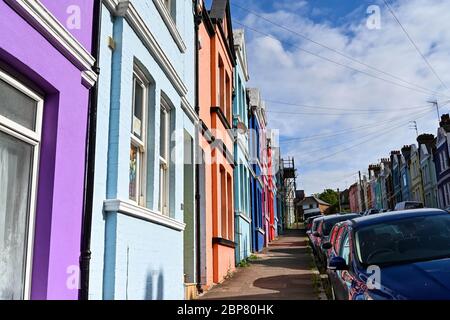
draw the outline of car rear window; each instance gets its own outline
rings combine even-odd
[[[424,207],[422,203],[408,203],[408,201],[405,205],[405,209],[415,209],[422,208]]]
[[[343,215],[332,219],[326,220],[325,219],[324,224],[322,228],[322,234],[326,236],[328,236],[330,233],[335,224],[336,224],[340,222],[352,219],[358,217],[358,215],[357,215],[351,214],[353,215]]]

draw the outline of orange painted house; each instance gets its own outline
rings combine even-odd
[[[199,0],[198,12],[199,26],[198,34],[199,102],[200,133],[199,142],[200,148],[199,152],[201,163],[199,172],[200,216],[200,274],[201,284],[204,289],[209,288],[212,284],[221,282],[227,274],[235,269],[235,263],[233,179],[234,160],[233,151],[233,135],[231,131],[232,115],[233,73],[235,59],[229,0],[214,0],[209,11],[203,0]]]

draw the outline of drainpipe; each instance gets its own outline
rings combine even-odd
[[[86,141],[86,164],[84,181],[83,214],[82,220],[81,243],[81,249],[79,261],[80,265],[80,279],[79,300],[88,300],[89,288],[89,280],[91,253],[90,249],[93,206],[94,178],[95,162],[96,140],[97,105],[98,95],[98,78],[96,83],[90,90],[89,98],[88,117]],[[92,54],[96,60],[93,69],[96,74],[100,74],[99,62],[100,54],[101,33],[102,1],[96,0],[94,3],[94,8],[92,34]]]
[[[195,168],[195,206],[196,230],[196,275],[197,289],[198,293],[202,293],[203,291],[201,283],[201,250],[200,246],[201,240],[201,206],[200,202],[201,198],[200,191],[200,181],[199,177],[200,171],[200,161],[204,161],[199,156],[200,147],[198,143],[196,155],[197,153]],[[194,8],[195,42],[195,110],[198,116],[200,111],[199,100],[199,31],[199,27],[202,20],[202,16],[199,8],[200,4],[200,0],[193,0]],[[200,137],[201,128],[199,124],[198,128],[197,137]]]

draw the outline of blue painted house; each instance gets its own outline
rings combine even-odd
[[[97,128],[97,141],[91,250],[92,254],[89,298],[94,299],[185,299],[185,288],[195,283],[195,242],[193,237],[194,223],[194,172],[192,162],[197,118],[193,107],[194,103],[195,67],[193,5],[191,1],[136,0],[128,1],[111,0],[103,2],[103,15],[101,25],[99,96]]]
[[[401,164],[400,168],[401,176],[401,183],[402,199],[403,201],[407,201],[411,200],[411,184],[410,169],[409,169],[411,161],[411,146],[404,146],[401,150],[402,155],[401,158]]]
[[[261,132],[261,121],[265,121],[262,115],[263,109],[263,105],[259,89],[247,89],[249,105],[249,140],[251,172],[250,183],[251,196],[252,238],[252,252],[259,252],[264,248],[265,242],[265,232],[264,228],[265,224],[264,217],[263,198],[264,186],[262,178],[263,173],[261,164],[263,145]]]
[[[450,156],[449,147],[450,117],[447,113],[441,117],[440,127],[438,128],[437,135],[436,148],[434,154],[435,164],[435,168],[437,179],[438,207],[444,209],[450,206]]]
[[[249,257],[251,253],[251,223],[252,219],[250,209],[250,183],[249,183],[251,172],[248,160],[249,158],[249,137],[247,128],[249,127],[248,106],[247,101],[246,84],[249,79],[249,74],[247,60],[244,31],[236,29],[233,33],[237,62],[234,72],[234,89],[233,112],[233,126],[235,131],[234,154],[236,165],[234,171],[235,237],[236,246],[235,251],[237,264]]]

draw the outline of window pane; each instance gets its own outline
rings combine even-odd
[[[0,79],[0,115],[1,115],[31,130],[35,130],[35,126],[37,107],[37,102],[4,81]]]
[[[129,198],[134,201],[137,201],[137,188],[138,166],[138,147],[131,145],[130,152],[130,165],[129,180],[130,178],[129,187]]]
[[[135,136],[141,139],[142,138],[143,120],[144,97],[144,89],[136,79],[134,82],[135,86],[134,91],[134,108],[133,123],[133,127],[132,129]]]
[[[27,238],[27,233],[29,214],[30,191],[33,151],[33,147],[19,140],[0,132],[0,299],[23,299],[26,260]]]
[[[160,118],[160,156],[165,159],[166,159],[167,152],[166,148],[167,144],[167,114],[164,109],[161,109]]]

